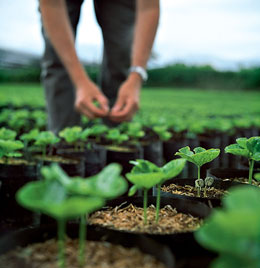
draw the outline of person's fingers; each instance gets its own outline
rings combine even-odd
[[[125,104],[124,99],[125,98],[119,97],[116,102],[112,108],[111,113],[110,113],[112,117],[114,114],[116,114],[121,110],[122,110]]]
[[[130,102],[127,103],[122,110],[110,115],[110,119],[115,122],[120,122],[127,121],[131,120],[134,115],[138,109],[138,104],[134,103],[130,101]]]
[[[100,105],[101,109],[106,113],[110,112],[109,111],[109,107],[107,98],[101,94],[97,96],[96,99]]]
[[[80,105],[76,108],[81,114],[82,114],[86,116],[90,119],[94,119],[96,117],[85,107],[86,106],[82,104]]]
[[[89,102],[87,106],[89,111],[96,117],[103,117],[107,115],[108,113],[109,112],[105,110],[97,107],[91,102]]]

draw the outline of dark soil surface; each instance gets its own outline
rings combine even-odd
[[[65,252],[66,256],[66,267],[71,268],[149,268],[165,268],[165,266],[157,261],[154,257],[141,252],[136,248],[130,248],[132,249],[125,248],[119,245],[114,245],[107,242],[103,242],[87,241],[86,247],[85,262],[85,266],[79,266],[78,261],[78,241],[76,240],[67,239]],[[8,253],[6,255],[0,256],[0,267],[11,268],[58,268],[57,259],[58,248],[57,241],[52,239],[42,243],[34,244],[23,248],[19,248]]]
[[[104,226],[113,229],[129,231],[137,233],[162,234],[171,234],[176,233],[191,232],[199,228],[202,224],[202,220],[198,218],[188,214],[178,213],[176,209],[168,205],[161,209],[160,210],[160,215],[158,224],[156,224],[155,219],[155,208],[152,204],[147,210],[147,223],[148,224],[144,225],[143,220],[143,208],[137,207],[131,204],[124,208],[116,207],[98,211],[92,214],[88,220],[89,224],[95,224]]]

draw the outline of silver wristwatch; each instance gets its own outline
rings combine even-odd
[[[141,77],[144,82],[147,81],[148,77],[148,75],[146,71],[143,67],[139,66],[131,66],[129,70],[129,73],[134,72],[138,73]]]

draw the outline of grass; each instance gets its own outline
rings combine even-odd
[[[260,116],[260,92],[254,91],[238,91],[216,90],[184,89],[172,88],[146,88],[142,90],[141,97],[141,113],[171,116],[180,113],[192,114],[221,115],[255,115]],[[40,84],[0,84],[0,105],[8,103],[12,103],[19,106],[20,105],[28,104],[34,106],[45,106],[44,93]]]

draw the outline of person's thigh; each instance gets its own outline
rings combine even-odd
[[[45,93],[48,116],[48,129],[56,133],[66,127],[80,124],[80,115],[74,110],[75,93],[73,85],[66,70],[65,69],[53,47],[43,28],[42,30],[45,47],[44,52],[42,59],[42,69],[41,78]],[[70,20],[75,36],[79,18],[81,5],[83,0],[67,0],[67,6]]]
[[[110,105],[113,105],[116,99],[118,89],[122,83],[127,77],[130,65],[131,57],[131,51],[133,39],[133,34],[135,18],[135,0],[94,0],[95,9],[97,20],[101,28],[104,42],[103,53],[103,57],[100,80],[100,84],[101,88],[110,101]]]

